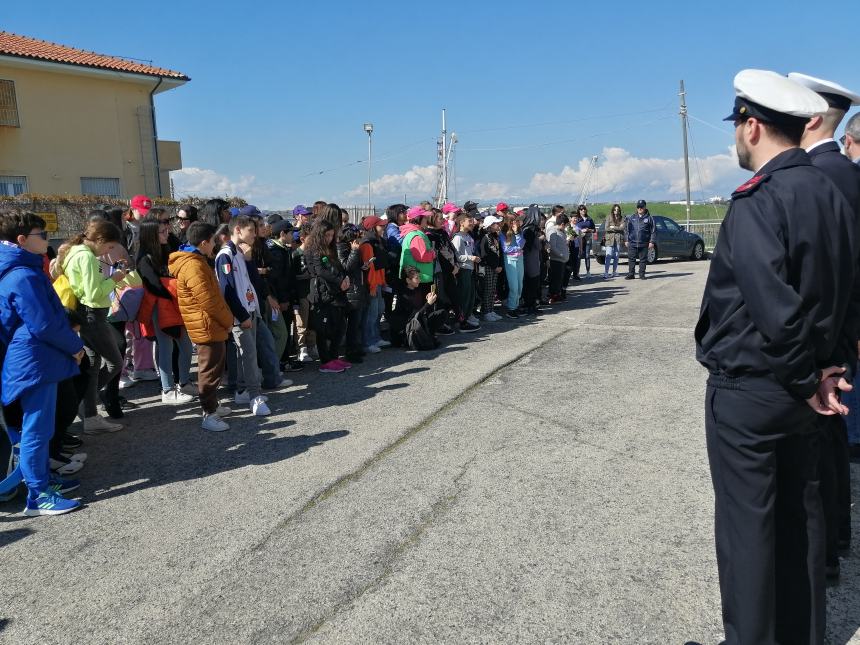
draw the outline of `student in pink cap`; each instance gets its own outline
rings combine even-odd
[[[445,228],[449,235],[453,237],[459,230],[457,223],[457,217],[463,210],[455,204],[450,202],[443,205],[442,210],[446,221]]]

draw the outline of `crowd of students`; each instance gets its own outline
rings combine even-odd
[[[81,449],[84,439],[68,430],[79,415],[84,435],[120,432],[126,411],[137,406],[124,395],[141,380],[159,381],[164,405],[191,405],[199,398],[203,430],[218,432],[230,429],[225,419],[232,411],[218,399],[223,380],[234,406],[247,407],[254,416],[270,415],[265,392],[291,385],[284,375],[318,361],[319,373],[342,373],[388,346],[420,351],[439,347],[439,336],[476,332],[484,322],[537,316],[541,310],[564,299],[569,280],[580,280],[580,263],[590,277],[590,250],[596,227],[583,205],[569,218],[561,205],[545,216],[535,204],[516,213],[504,203],[482,213],[474,202],[433,208],[428,201],[412,208],[397,203],[355,225],[338,205],[321,201],[308,208],[297,206],[288,220],[275,213],[266,217],[255,207],[231,208],[225,200],[209,200],[201,210],[187,204],[171,214],[140,195],[133,198],[128,209],[105,208],[90,212],[84,231],[61,245],[55,255],[49,246],[44,221],[32,213],[0,214],[0,339],[3,417],[11,438],[20,435],[20,470],[27,489],[26,515],[60,514],[79,508],[80,502],[63,496],[80,485],[72,476],[82,468],[87,456]],[[604,278],[615,276],[619,241],[612,239],[616,263],[606,262]],[[605,230],[615,225],[621,208],[614,208]],[[193,354],[197,356],[197,383],[191,381]]]

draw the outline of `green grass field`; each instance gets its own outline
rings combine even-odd
[[[686,206],[682,204],[670,204],[666,202],[648,202],[648,209],[654,215],[661,215],[672,219],[681,224],[686,220]],[[720,221],[724,218],[728,205],[718,204],[712,205],[694,204],[691,208],[690,220],[707,220]],[[588,212],[597,223],[603,222],[610,212],[612,204],[608,203],[588,204]],[[635,213],[635,202],[620,203],[624,215]],[[565,205],[567,214],[575,212],[576,205],[569,204]]]

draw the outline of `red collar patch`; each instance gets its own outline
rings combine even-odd
[[[745,183],[735,189],[732,194],[734,195],[747,194],[752,192],[762,183],[769,178],[769,175],[765,174],[763,175],[755,175]]]

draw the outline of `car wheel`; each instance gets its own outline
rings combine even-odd
[[[658,259],[658,251],[656,245],[648,248],[647,257],[647,264],[654,264]]]
[[[598,264],[603,265],[605,264],[606,257],[603,255],[596,255],[595,258]]]
[[[691,259],[696,260],[702,260],[705,254],[704,251],[704,245],[701,241],[697,241],[694,245],[691,257]]]

